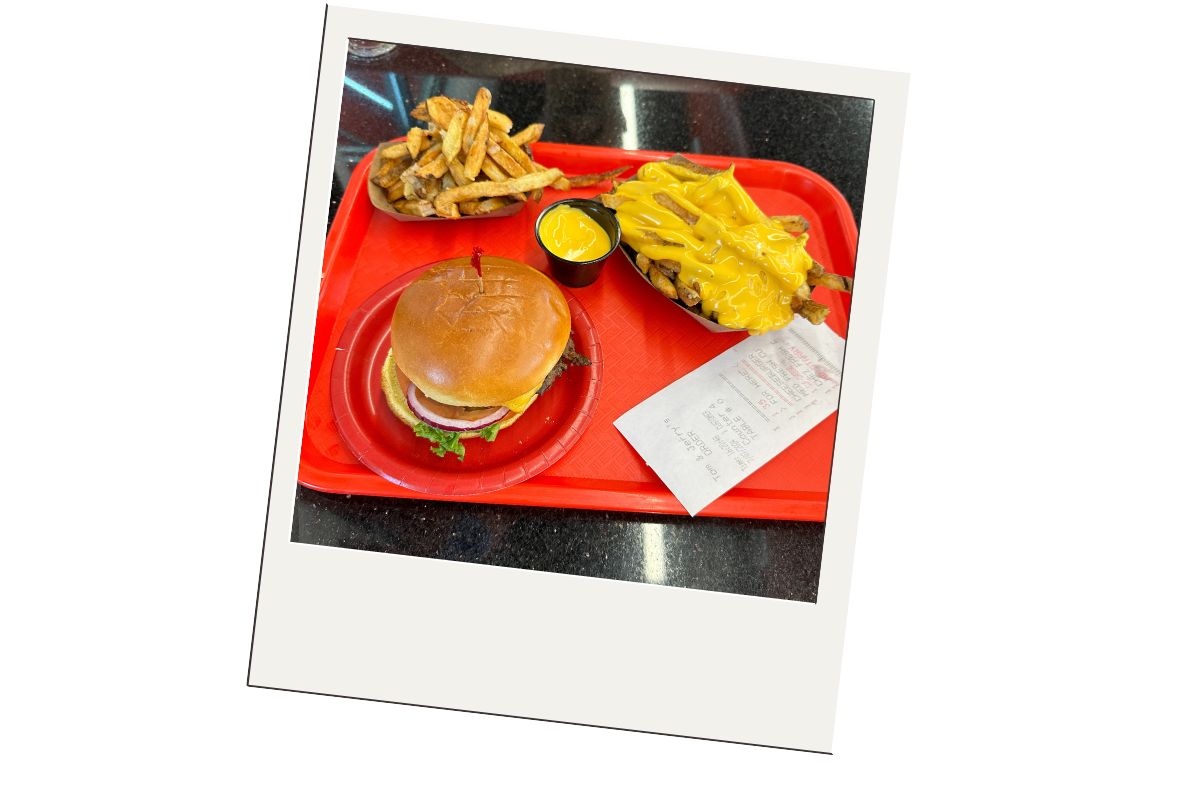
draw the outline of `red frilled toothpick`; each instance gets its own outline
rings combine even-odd
[[[471,263],[476,272],[479,277],[480,294],[484,294],[484,288],[481,257],[483,254],[483,249],[477,246],[472,249]]]

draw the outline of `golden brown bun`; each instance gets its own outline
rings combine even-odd
[[[397,370],[393,355],[390,351],[382,368],[382,387],[388,406],[395,415],[409,426],[414,427],[422,421],[413,413],[406,400],[406,387]],[[522,414],[511,413],[499,422],[497,430],[502,430],[513,424]],[[461,431],[458,438],[465,439],[480,437],[480,431]]]
[[[484,292],[481,296],[479,279],[468,258],[451,259],[434,266],[403,291],[393,313],[391,341],[397,367],[428,396],[436,401],[456,406],[481,407],[501,405],[539,387],[564,351],[571,329],[569,306],[553,281],[532,267],[505,258],[483,256]]]

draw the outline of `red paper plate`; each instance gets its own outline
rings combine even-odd
[[[575,298],[564,290],[572,318],[572,333],[577,351],[591,359],[590,367],[570,367],[519,419],[489,443],[480,438],[464,440],[466,451],[463,461],[452,455],[435,456],[428,440],[418,437],[390,411],[380,384],[382,367],[389,350],[392,313],[401,291],[429,268],[432,263],[405,273],[368,298],[347,320],[332,367],[330,393],[335,423],[344,442],[363,464],[389,481],[415,491],[437,495],[472,495],[500,490],[532,478],[560,459],[578,440],[590,420],[599,397],[602,368],[601,348],[592,321]]]

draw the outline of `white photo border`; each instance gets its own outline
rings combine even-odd
[[[832,753],[834,718],[905,111],[908,81],[905,74],[359,10],[327,7],[323,40],[249,670],[247,685],[804,750]],[[815,604],[292,543],[290,537],[347,48],[350,37],[867,98],[875,100],[866,182],[819,585]]]

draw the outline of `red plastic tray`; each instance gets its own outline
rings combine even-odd
[[[568,196],[594,197],[597,187],[561,192],[548,189],[541,204],[530,203],[515,216],[432,225],[407,224],[374,212],[365,189],[369,153],[354,171],[327,238],[318,307],[299,473],[300,484],[325,492],[475,502],[687,514],[682,506],[615,428],[612,421],[638,403],[745,338],[741,333],[709,333],[650,287],[619,251],[609,258],[597,283],[571,291],[593,321],[605,355],[603,382],[591,422],[575,446],[554,464],[528,481],[494,492],[463,497],[421,494],[390,482],[361,464],[338,435],[330,397],[331,371],[337,343],[349,317],[381,287],[417,266],[468,253],[478,244],[488,253],[522,261],[549,273],[545,257],[531,234],[535,218],[543,205]],[[812,225],[808,251],[832,272],[853,275],[858,233],[846,201],[829,182],[802,167],[781,162],[689,154],[698,163],[720,167],[733,162],[739,181],[767,214],[803,214]],[[836,422],[834,414],[706,509],[702,515],[773,519],[824,520]],[[672,154],[540,142],[534,145],[535,160],[573,175],[667,158]],[[827,323],[845,336],[850,296],[817,288],[814,297],[832,308]]]

